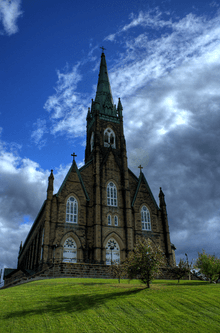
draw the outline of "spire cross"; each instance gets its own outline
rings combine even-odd
[[[70,155],[73,156],[73,161],[75,161],[75,157],[77,156],[75,153],[75,152],[72,154]]]
[[[103,47],[103,46],[99,48],[101,48],[103,53],[104,53],[104,50],[107,50]]]
[[[141,174],[142,170],[141,169],[142,169],[144,168],[140,165],[137,167],[140,168],[140,174]]]

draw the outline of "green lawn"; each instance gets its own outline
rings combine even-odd
[[[220,285],[197,281],[180,281],[182,282],[160,280],[153,282],[149,290],[137,281],[133,281],[129,284],[125,281],[119,285],[116,280],[90,279],[63,279],[39,280],[0,291],[0,332],[26,332],[113,332],[199,332],[220,332]]]

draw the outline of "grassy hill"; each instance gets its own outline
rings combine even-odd
[[[220,290],[220,285],[197,281],[181,281],[179,285],[174,281],[159,280],[154,282],[149,290],[137,281],[133,281],[129,284],[125,281],[119,285],[116,280],[90,279],[64,279],[39,280],[0,291],[0,332],[28,332],[108,332],[179,332],[220,332],[220,304],[219,300]]]

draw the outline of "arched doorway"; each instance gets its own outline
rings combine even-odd
[[[68,237],[65,241],[63,247],[63,262],[76,263],[77,263],[77,246],[75,241],[72,237]]]
[[[111,265],[113,263],[120,263],[120,248],[118,244],[115,240],[114,238],[110,238],[107,242],[106,247],[106,265]]]

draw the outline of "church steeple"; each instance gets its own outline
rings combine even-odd
[[[111,89],[108,74],[106,61],[104,52],[103,54],[102,52],[101,58],[100,69],[96,95],[95,102],[97,102],[103,105],[107,97],[108,97],[112,104],[113,107],[113,101]]]
[[[105,56],[104,52],[102,52],[101,57],[100,67],[96,95],[95,100],[92,104],[91,111],[93,113],[97,110],[100,114],[104,114],[112,116],[117,116],[116,107],[113,102],[113,99],[110,85],[107,67]]]
[[[117,109],[113,102],[113,99],[110,84],[107,67],[104,51],[103,53],[102,51],[99,73],[97,88],[96,93],[95,100],[92,99],[91,108],[92,109],[88,108],[87,119],[87,141],[85,155],[85,162],[87,163],[94,155],[97,150],[110,147],[114,149],[122,149],[122,147],[125,147],[125,141],[123,132],[123,128],[122,105],[119,98]]]

